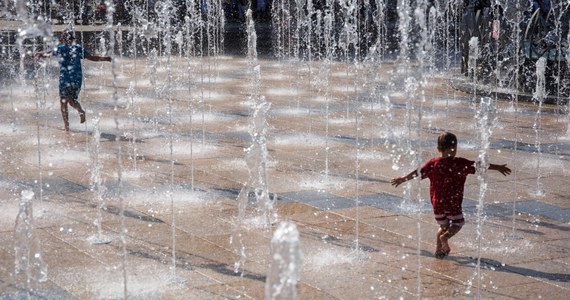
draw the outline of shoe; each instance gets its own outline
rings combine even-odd
[[[84,123],[85,123],[86,119],[85,112],[81,113],[80,114],[80,119],[81,121],[79,122]]]

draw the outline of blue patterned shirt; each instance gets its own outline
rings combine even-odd
[[[77,86],[81,86],[83,76],[82,71],[81,60],[91,55],[79,45],[75,44],[71,45],[65,44],[61,44],[53,51],[53,55],[58,56],[60,65],[60,80],[59,82],[60,88],[68,85],[72,83],[76,84]]]

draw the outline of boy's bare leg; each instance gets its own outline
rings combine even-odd
[[[65,99],[65,98],[60,100],[61,110],[62,115],[64,123],[64,129],[65,131],[69,131],[69,127],[68,110],[67,103],[69,99]]]
[[[82,108],[79,102],[73,99],[69,99],[69,104],[78,111],[80,115],[80,119],[81,123],[84,123],[86,120],[85,116],[85,112]]]
[[[441,236],[448,230],[449,226],[450,225],[440,225],[440,227],[436,235],[436,247],[435,256],[438,258],[443,258],[447,253],[442,250]]]
[[[447,230],[443,232],[439,238],[439,239],[441,243],[441,249],[447,256],[451,250],[447,241],[461,230],[461,226],[456,226],[450,225]]]

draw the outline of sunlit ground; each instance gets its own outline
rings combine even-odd
[[[296,288],[301,299],[450,298],[527,298],[562,299],[570,287],[568,239],[570,180],[568,116],[556,107],[498,98],[486,124],[477,121],[482,99],[453,90],[447,79],[456,74],[401,74],[388,76],[394,65],[380,65],[378,81],[368,82],[356,68],[334,63],[330,73],[309,72],[309,68],[294,61],[259,61],[262,78],[258,96],[252,98],[251,76],[245,59],[226,57],[206,59],[177,57],[159,60],[156,73],[139,61],[135,72],[133,59],[114,59],[117,77],[112,79],[111,64],[84,62],[85,84],[79,99],[87,113],[87,122],[80,125],[78,113],[70,109],[71,132],[64,132],[58,103],[56,61],[48,61],[48,72],[34,80],[5,84],[0,90],[2,117],[0,124],[0,194],[0,298],[21,298],[29,292],[49,298],[112,299],[127,297],[142,299],[263,299],[266,279],[272,259],[271,238],[279,221],[292,221],[300,233],[300,250],[304,258]],[[389,184],[391,177],[404,175],[436,154],[435,139],[442,130],[453,131],[459,138],[459,155],[474,160],[485,157],[492,163],[506,164],[514,170],[508,178],[492,172],[467,179],[464,204],[467,225],[451,242],[452,253],[442,261],[434,258],[436,226],[428,199],[428,181],[415,181],[395,189]],[[271,105],[266,117],[265,139],[255,139],[267,148],[267,156],[246,161],[247,148],[252,145],[251,122],[254,100],[263,96]],[[248,168],[264,161],[266,185],[274,204],[272,224],[263,223],[261,204],[255,202],[251,177],[259,173]],[[14,273],[15,256],[24,246],[31,250],[22,273]],[[406,90],[406,77],[424,78],[428,88]],[[33,212],[20,205],[21,191],[34,191]],[[237,198],[243,187],[250,192],[248,206],[240,215]],[[40,266],[48,269],[45,279],[37,275]],[[484,131],[490,132],[488,143],[481,138]],[[172,77],[164,76],[167,69],[172,69]],[[311,71],[321,67],[316,61]]]

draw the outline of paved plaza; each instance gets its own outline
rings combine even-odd
[[[281,222],[291,222],[299,232],[299,247],[302,258],[296,290],[298,299],[566,299],[570,291],[570,139],[567,108],[507,97],[485,99],[453,89],[450,74],[418,74],[416,65],[407,72],[395,64],[368,65],[304,63],[258,60],[261,77],[257,87],[246,59],[232,57],[188,58],[176,56],[157,60],[116,57],[113,64],[84,62],[85,82],[79,99],[87,113],[87,122],[80,125],[78,113],[70,108],[71,132],[63,132],[57,92],[57,68],[55,59],[39,66],[36,77],[28,76],[16,82],[3,82],[0,91],[2,118],[0,122],[0,299],[205,299],[263,299],[272,259],[271,239]],[[474,160],[486,156],[491,163],[506,164],[514,171],[507,178],[496,172],[469,176],[463,205],[467,224],[451,241],[452,253],[444,259],[434,258],[436,225],[428,199],[429,181],[413,181],[394,189],[389,179],[404,175],[435,154],[436,136],[446,129],[459,137],[459,155]],[[259,221],[260,207],[253,190],[248,193],[249,203],[245,210],[238,209],[238,195],[250,177],[245,149],[252,145],[251,118],[254,102],[250,95],[262,95],[271,106],[266,116],[266,140],[255,138],[267,146],[267,188],[274,203],[271,225]],[[493,103],[487,115],[483,103]],[[28,254],[17,260],[15,252]],[[479,119],[486,116],[490,121],[482,124]],[[491,132],[485,144],[484,132]]]

